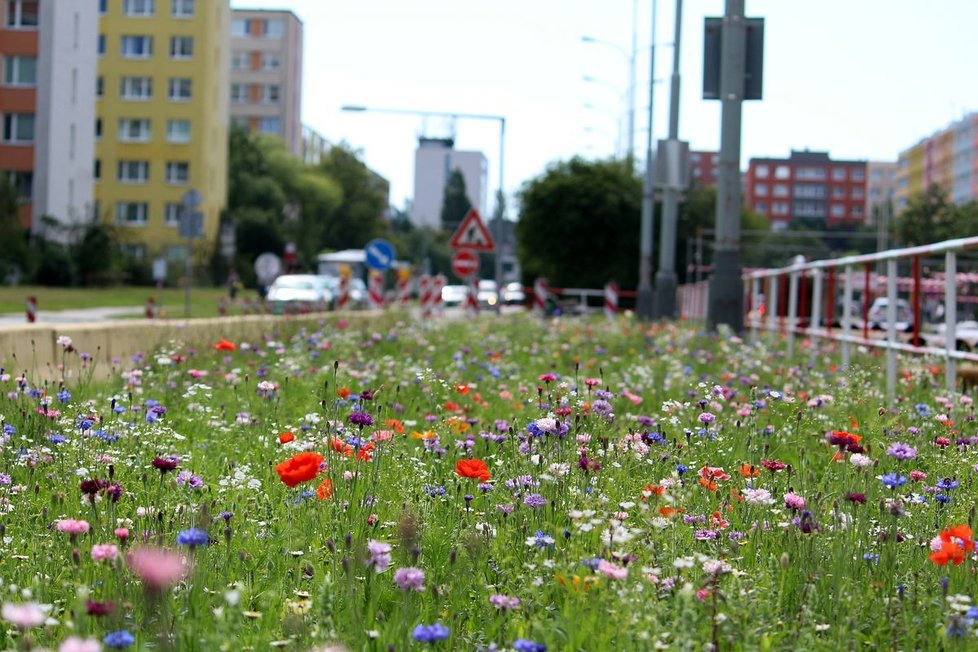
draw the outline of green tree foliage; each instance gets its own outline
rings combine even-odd
[[[895,233],[901,246],[918,246],[961,237],[972,236],[978,233],[978,202],[973,201],[960,205],[951,204],[946,192],[936,185],[931,185],[927,190],[910,198],[905,209],[895,220]]]
[[[3,255],[0,255],[0,282],[4,282],[8,278],[12,280],[26,271],[29,261],[28,240],[28,233],[20,223],[18,216],[18,209],[19,205],[17,189],[8,175],[0,173],[0,242],[2,242]]]
[[[465,179],[460,170],[456,168],[450,172],[444,188],[440,220],[442,229],[450,234],[454,233],[472,206],[467,194]]]
[[[324,227],[324,240],[321,247],[336,250],[351,248],[361,248],[368,242],[384,233],[388,199],[388,187],[386,181],[368,169],[360,159],[358,153],[345,144],[334,145],[318,166],[318,170],[337,183],[343,193],[341,201]]]

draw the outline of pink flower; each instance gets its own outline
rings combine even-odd
[[[114,560],[118,557],[118,547],[113,544],[96,544],[92,546],[91,555],[93,561]]]
[[[73,636],[64,640],[59,647],[59,652],[101,652],[102,648],[100,643],[95,639],[83,639]]]
[[[127,558],[129,565],[147,587],[158,590],[179,582],[187,576],[189,569],[186,558],[182,554],[161,548],[144,547],[131,551]]]
[[[792,492],[788,492],[784,497],[785,506],[790,509],[795,510],[801,510],[805,508],[806,502],[804,498]]]
[[[367,545],[369,557],[366,563],[368,567],[373,566],[378,574],[383,572],[387,569],[391,562],[391,546],[385,543],[373,540],[369,540]]]
[[[910,472],[910,479],[914,481],[920,481],[926,479],[927,477],[926,473],[918,470],[915,470]]]
[[[628,571],[626,567],[622,567],[606,560],[600,560],[596,568],[597,572],[611,579],[624,579],[628,576]]]
[[[65,519],[57,520],[57,529],[61,532],[73,535],[83,534],[88,532],[90,527],[88,522],[83,520]]]
[[[405,567],[397,569],[394,574],[393,579],[400,589],[407,591],[425,591],[424,585],[425,575],[423,570],[419,568],[409,567]]]
[[[0,614],[3,619],[21,629],[26,629],[40,625],[46,620],[46,615],[44,610],[40,604],[36,602],[29,602],[20,604],[8,603],[3,604]]]
[[[114,535],[121,540],[125,541],[129,536],[129,532],[128,528],[123,527],[119,527],[114,530]]]

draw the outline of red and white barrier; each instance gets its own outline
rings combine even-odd
[[[466,311],[474,316],[478,316],[479,312],[478,291],[479,279],[475,276],[470,276],[468,283],[468,290],[465,301],[465,307]]]
[[[397,275],[396,300],[400,307],[406,308],[411,298],[411,274],[409,270],[405,269],[400,269]]]
[[[223,317],[227,315],[227,299],[224,297],[220,297],[218,301],[218,309],[219,315]]]
[[[614,319],[617,315],[619,303],[619,288],[616,282],[610,281],[604,288],[604,306],[603,308],[605,316],[610,319]]]
[[[344,310],[349,307],[350,299],[350,269],[344,266],[341,270],[338,288],[338,295],[335,301],[335,306],[337,310]]]
[[[441,314],[444,309],[442,295],[442,291],[447,283],[447,278],[442,274],[437,274],[433,280],[431,305],[433,311],[437,314]]]
[[[533,290],[533,296],[532,309],[535,314],[542,316],[546,316],[546,304],[549,293],[549,286],[548,281],[544,278],[538,278],[534,281]]]
[[[28,296],[26,302],[26,316],[28,323],[34,323],[36,320],[37,305],[37,301],[36,297],[32,296]]]
[[[427,318],[431,316],[433,299],[432,292],[433,280],[430,275],[423,275],[418,278],[419,288],[419,299],[421,310],[421,314],[423,318]]]
[[[153,319],[155,316],[155,302],[153,298],[149,297],[146,302],[144,310],[144,314],[147,319]]]
[[[368,277],[368,304],[371,309],[381,309],[384,305],[384,278],[382,273],[375,270],[371,270]]]

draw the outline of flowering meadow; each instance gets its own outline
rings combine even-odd
[[[880,387],[880,358],[864,352],[849,371],[834,367],[832,351],[817,352],[818,365],[786,360],[778,341],[749,343],[727,334],[709,336],[687,325],[645,327],[631,320],[537,319],[522,315],[414,324],[391,315],[352,325],[333,318],[311,328],[285,323],[259,341],[214,340],[197,351],[177,344],[120,361],[110,380],[94,381],[89,359],[63,338],[64,380],[45,380],[29,369],[0,370],[2,436],[0,479],[0,647],[5,650],[462,650],[730,650],[973,649],[978,628],[978,585],[973,534],[978,434],[971,397],[941,392],[943,373],[932,360],[903,359],[898,401],[888,406]]]

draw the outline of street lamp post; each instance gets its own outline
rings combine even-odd
[[[650,46],[650,65],[648,118],[649,128],[647,134],[646,168],[643,186],[643,194],[641,212],[639,278],[636,306],[636,312],[639,319],[647,321],[652,318],[653,308],[652,273],[652,240],[654,216],[654,197],[653,120],[655,77],[655,49],[657,1],[652,1],[652,42]]]
[[[504,219],[505,215],[504,166],[506,118],[503,116],[484,114],[416,110],[410,109],[398,109],[367,107],[362,105],[344,105],[340,109],[345,112],[355,112],[360,113],[367,112],[406,115],[442,117],[455,119],[469,119],[498,121],[500,125],[499,148],[499,189],[497,197],[499,204],[499,219]],[[505,229],[500,228],[496,244],[495,273],[498,291],[501,291],[502,283],[502,253],[506,243],[502,241],[505,237]]]

